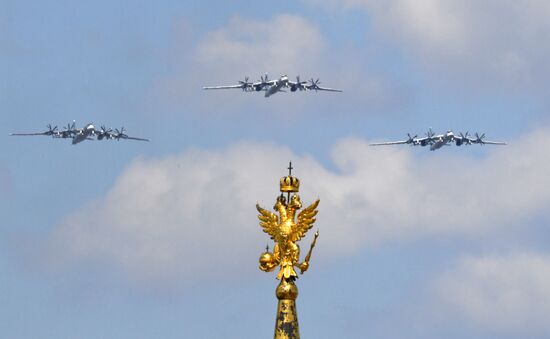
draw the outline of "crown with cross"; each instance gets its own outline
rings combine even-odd
[[[280,191],[283,192],[298,192],[299,190],[300,182],[298,178],[292,176],[291,174],[293,167],[291,161],[288,168],[289,172],[288,176],[282,177],[280,180]]]

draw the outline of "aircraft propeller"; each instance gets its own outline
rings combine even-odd
[[[248,82],[249,78],[247,75],[244,79],[244,81],[239,81],[239,85],[240,84],[243,91],[246,91],[250,86],[251,88],[252,83]]]
[[[414,144],[415,142],[415,140],[413,139],[417,138],[418,135],[411,136],[411,134],[409,133],[407,133],[408,138],[410,138],[405,142],[409,144]]]
[[[42,134],[47,135],[49,135],[47,136],[53,135],[57,133],[57,130],[58,126],[56,126],[52,128],[51,124],[49,124],[47,125],[48,131],[47,131]]]
[[[120,140],[120,138],[126,138],[129,136],[124,133],[125,130],[122,126],[120,130],[116,129],[115,130],[116,134],[114,136],[115,139]]]
[[[268,75],[266,72],[265,76],[261,76],[260,79],[261,80],[256,81],[260,83],[256,85],[255,84],[254,89],[257,91],[261,91],[264,87],[269,85],[268,81]]]
[[[111,134],[112,138],[114,138],[118,140],[122,139],[126,139],[144,141],[149,141],[149,139],[141,138],[131,137],[126,134],[125,135],[125,130],[123,126],[120,130],[116,129],[115,130],[116,133],[114,134],[115,135]]]
[[[314,80],[312,77],[310,80],[311,84],[309,85],[309,89],[313,89],[313,90],[317,91],[319,87],[318,85],[320,84],[320,79]]]
[[[260,76],[260,80],[257,80],[257,82],[260,82],[262,86],[266,84],[267,84],[268,80],[268,76],[266,72],[265,76],[263,75]]]
[[[458,133],[458,136],[455,136],[454,140],[456,145],[456,146],[460,146],[464,144],[467,145],[471,145],[471,141],[468,137],[469,133],[468,131],[464,134],[461,132]]]
[[[98,140],[102,140],[103,138],[107,138],[107,139],[111,138],[111,135],[112,129],[108,129],[103,125],[102,124],[101,129],[98,134],[97,137]]]
[[[426,138],[427,136],[430,140],[435,134],[432,129],[431,126],[428,131],[427,132],[426,134],[425,132]]]
[[[305,81],[301,81],[300,78],[299,74],[296,78],[296,83],[294,83],[290,84],[290,88],[291,92],[294,92],[299,89],[301,91],[309,89],[305,85],[309,82]]]
[[[484,133],[480,135],[476,132],[475,134],[476,138],[475,143],[480,143],[478,144],[484,145],[485,143],[483,142],[483,138],[485,138],[485,133]]]
[[[64,130],[58,132],[58,135],[62,138],[67,138],[72,137],[73,134],[76,134],[75,127],[75,122],[71,123],[68,123]]]
[[[468,138],[469,134],[469,133],[467,130],[465,134],[464,135],[461,131],[459,134],[459,136],[460,136],[462,140],[461,139],[461,144],[464,143],[468,145],[472,144],[471,143],[470,139]]]

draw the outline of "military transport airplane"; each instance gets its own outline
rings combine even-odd
[[[72,124],[69,123],[63,130],[58,130],[56,125],[54,128],[50,124],[47,126],[48,130],[44,132],[30,133],[12,133],[11,136],[33,136],[40,135],[51,136],[54,138],[72,138],[72,145],[77,144],[85,140],[94,140],[95,136],[97,140],[110,139],[114,139],[118,140],[123,139],[145,141],[149,141],[148,139],[132,137],[128,136],[122,126],[121,130],[116,129],[114,130],[105,128],[105,126],[101,126],[101,129],[97,130],[91,122],[82,128],[76,128],[74,120]]]
[[[408,144],[412,146],[425,146],[430,145],[430,150],[434,151],[445,145],[449,146],[451,142],[454,143],[458,146],[476,144],[483,145],[487,144],[494,145],[506,145],[506,142],[484,141],[485,134],[480,135],[475,132],[475,139],[469,138],[467,131],[465,134],[459,133],[459,135],[455,135],[451,130],[447,131],[445,134],[435,135],[430,127],[424,138],[417,138],[417,135],[413,136],[409,135],[407,140],[396,141],[377,143],[369,144],[373,146],[403,144]]]
[[[339,89],[328,88],[319,86],[320,82],[320,79],[315,80],[312,78],[309,82],[305,81],[301,81],[299,76],[296,77],[296,82],[292,81],[285,75],[281,76],[279,79],[269,80],[266,72],[265,76],[261,76],[261,79],[254,83],[248,82],[249,78],[245,77],[244,81],[240,81],[235,85],[215,86],[203,87],[204,90],[219,89],[241,89],[245,92],[254,92],[265,91],[265,97],[268,97],[278,92],[284,92],[287,87],[292,92],[308,90],[339,92],[344,92]]]

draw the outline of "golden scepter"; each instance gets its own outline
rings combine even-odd
[[[314,238],[311,245],[309,250],[304,260],[299,266],[301,272],[300,273],[302,274],[308,269],[309,265],[309,261],[311,257],[312,251],[315,246],[318,235],[319,237],[319,232],[318,229],[314,235]]]

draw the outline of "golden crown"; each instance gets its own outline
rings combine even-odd
[[[280,179],[280,191],[283,192],[298,192],[299,190],[300,182],[298,178],[289,175],[284,177]]]

